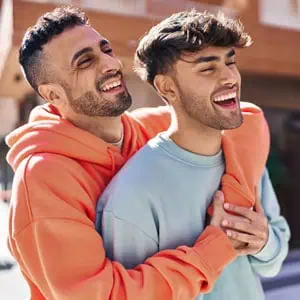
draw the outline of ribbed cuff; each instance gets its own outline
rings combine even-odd
[[[277,256],[279,252],[280,248],[280,245],[278,240],[273,230],[271,225],[269,225],[269,233],[268,240],[266,244],[260,252],[252,256],[261,261],[266,262],[271,260]]]
[[[232,243],[225,233],[219,228],[214,226],[209,225],[202,233],[196,243],[194,247],[195,251],[202,257],[203,257],[207,266],[214,274],[214,276],[218,276],[218,275],[223,269],[226,266],[231,262],[237,257],[237,253],[233,247]]]

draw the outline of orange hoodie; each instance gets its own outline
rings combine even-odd
[[[8,136],[7,143],[11,148],[7,159],[15,171],[9,226],[9,248],[19,264],[22,272],[30,287],[31,299],[87,300],[126,299],[192,299],[200,292],[209,292],[224,267],[236,257],[236,253],[227,237],[220,229],[210,226],[203,232],[193,247],[182,246],[174,250],[168,250],[160,252],[132,270],[126,270],[117,262],[110,261],[106,258],[101,238],[94,228],[96,201],[110,180],[126,161],[151,138],[169,126],[170,118],[168,108],[142,109],[132,114],[126,113],[122,116],[125,134],[122,153],[118,148],[108,144],[89,133],[78,128],[60,117],[59,112],[49,104],[35,109],[32,113],[29,123],[18,129]],[[255,200],[255,188],[261,176],[267,157],[269,145],[268,129],[260,109],[250,104],[245,104],[243,110],[245,121],[241,128],[226,132],[223,137],[223,144],[226,160],[226,173],[222,180],[225,198],[234,203],[252,206]],[[217,251],[222,248],[222,255]]]

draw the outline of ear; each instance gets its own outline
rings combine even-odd
[[[169,76],[160,74],[155,76],[154,81],[154,85],[160,96],[164,99],[170,104],[171,104],[177,101],[178,99],[177,89],[174,80]]]
[[[46,100],[48,102],[55,105],[62,105],[64,101],[64,94],[61,89],[62,88],[54,84],[43,84],[38,87],[38,91],[42,98]]]

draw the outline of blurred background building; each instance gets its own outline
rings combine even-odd
[[[124,65],[124,74],[134,102],[132,109],[145,106],[154,106],[164,104],[151,87],[141,82],[132,71],[133,55],[140,37],[157,22],[175,12],[191,8],[216,12],[220,10],[231,16],[240,18],[254,40],[253,46],[249,49],[238,51],[238,65],[242,75],[242,100],[255,103],[263,108],[271,130],[272,144],[268,164],[270,175],[281,205],[283,215],[287,218],[292,230],[291,249],[300,249],[300,101],[300,0],[155,0],[31,0],[0,0],[0,167],[0,198],[9,200],[9,192],[2,192],[10,189],[13,174],[5,162],[6,148],[3,138],[7,133],[27,120],[30,109],[43,101],[36,96],[24,79],[18,64],[18,49],[26,29],[37,21],[37,17],[61,4],[71,4],[82,7],[87,12],[93,26],[111,41],[115,52],[121,59]]]

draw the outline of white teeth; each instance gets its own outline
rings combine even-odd
[[[113,82],[109,84],[106,84],[103,88],[102,86],[102,91],[106,92],[107,91],[111,90],[113,88],[117,87],[121,85],[121,81],[119,80],[114,82]]]
[[[232,99],[237,97],[237,93],[235,92],[231,92],[233,93],[230,93],[222,95],[215,97],[214,102],[221,102],[227,100]]]

